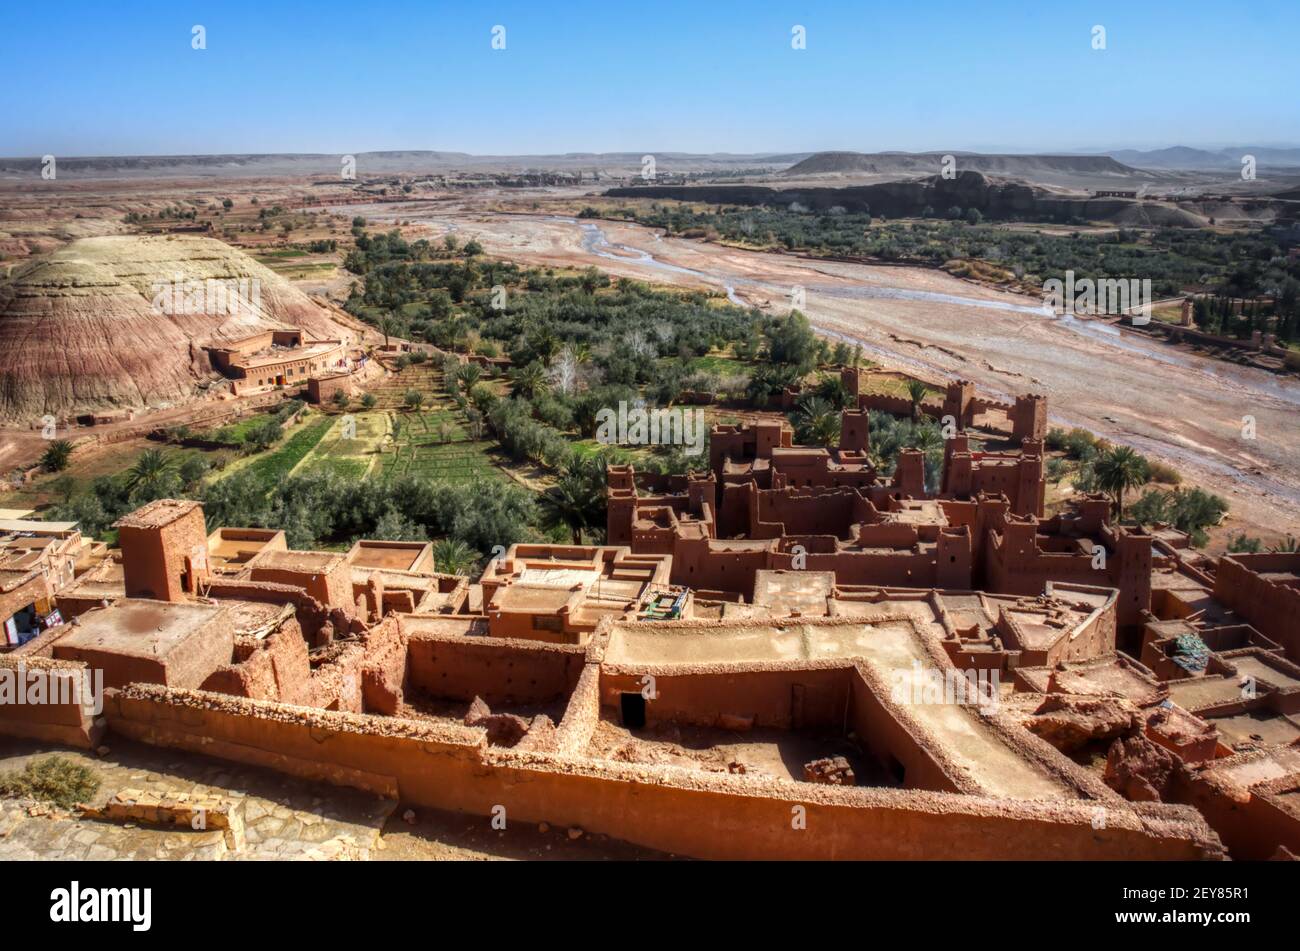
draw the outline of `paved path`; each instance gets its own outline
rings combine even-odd
[[[31,815],[33,803],[0,798],[0,860],[66,859],[71,860],[369,860],[385,823],[397,803],[354,790],[312,784],[236,764],[116,741],[104,758],[73,750],[58,753],[93,768],[102,780],[94,804],[101,804],[127,788],[152,793],[162,798],[181,793],[219,796],[241,804],[246,845],[238,852],[228,849],[222,831],[191,831],[81,818],[47,806],[44,815]],[[35,745],[0,739],[0,773],[22,768],[29,759],[50,754]]]

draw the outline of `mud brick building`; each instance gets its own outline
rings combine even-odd
[[[286,329],[261,332],[222,347],[208,347],[208,353],[214,368],[232,380],[232,391],[237,395],[283,386],[306,384],[311,378],[320,377],[335,379],[347,364],[346,342],[342,340],[307,340],[302,330]],[[336,388],[341,384],[333,382],[326,385]]]
[[[414,804],[484,816],[503,803],[513,820],[567,825],[699,858],[959,858],[1152,859],[1289,858],[1300,845],[1300,667],[1287,658],[1295,564],[1285,556],[1204,557],[1186,549],[1171,529],[1143,532],[1113,524],[1105,497],[1083,497],[1050,518],[1043,513],[1042,400],[982,401],[960,380],[945,389],[945,405],[960,427],[947,442],[940,482],[927,486],[921,453],[904,450],[888,479],[874,470],[864,405],[847,410],[836,448],[797,447],[784,423],[715,428],[708,471],[666,477],[609,467],[607,545],[514,545],[473,579],[439,572],[429,543],[358,540],[346,551],[294,551],[281,531],[227,525],[207,533],[199,503],[160,499],[118,521],[121,548],[58,593],[68,621],[0,656],[0,685],[19,672],[54,687],[99,672],[106,688],[102,718],[69,701],[24,707],[0,702],[0,733],[92,747],[109,734],[351,787]],[[1002,430],[1002,449],[971,450],[992,419]]]

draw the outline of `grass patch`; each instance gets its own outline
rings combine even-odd
[[[250,472],[258,482],[268,492],[285,479],[294,468],[318,443],[334,422],[329,418],[318,418],[306,423],[277,449],[257,459],[248,466],[246,471]]]
[[[77,804],[89,801],[100,788],[100,779],[94,771],[63,756],[52,755],[29,761],[22,770],[0,774],[0,793],[6,796],[31,798],[51,803],[65,809],[71,809]]]

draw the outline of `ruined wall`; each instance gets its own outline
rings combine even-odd
[[[567,695],[576,683],[584,664],[584,649],[538,643],[451,636],[445,638],[414,634],[407,642],[407,687],[438,697],[470,701],[479,696],[490,705],[546,703]]]
[[[852,692],[852,726],[860,741],[907,788],[961,793],[960,786],[886,705],[876,693],[888,686],[868,684],[861,671],[855,671],[850,683]]]
[[[655,696],[646,703],[647,721],[667,721],[704,726],[724,726],[729,722],[752,720],[752,726],[785,729],[816,728],[837,731],[844,730],[849,705],[851,668],[842,665],[819,668],[779,669],[749,669],[714,673],[706,670],[683,669],[654,672]],[[601,675],[601,702],[617,710],[622,692],[641,693],[643,672],[607,667]]]
[[[316,571],[285,566],[260,565],[254,562],[250,572],[251,580],[301,588],[314,599],[329,608],[354,609],[351,567],[344,558],[340,558],[325,571]]]
[[[1283,768],[1267,762],[1271,755],[1266,750],[1240,754],[1207,769],[1182,769],[1175,771],[1170,795],[1177,802],[1194,807],[1227,846],[1235,860],[1262,861],[1273,857],[1279,845],[1286,845],[1293,853],[1300,854],[1300,817],[1279,807],[1276,796],[1270,795],[1272,783],[1263,783],[1249,789],[1241,788],[1221,774],[1227,764],[1257,760],[1262,768],[1260,775],[1277,775],[1273,783],[1287,783],[1287,777],[1279,774]],[[1292,760],[1292,768],[1300,765],[1294,752],[1282,757]]]
[[[86,681],[87,668],[82,664],[32,655],[0,654],[0,735],[18,737],[92,750],[99,744],[105,729],[96,701],[94,679]]]
[[[984,562],[985,587],[988,592],[1031,596],[1042,594],[1048,581],[1118,588],[1117,619],[1119,626],[1139,625],[1151,602],[1151,537],[1138,534],[1102,534],[1107,550],[1104,566],[1095,566],[1090,539],[1058,535],[1057,542],[1069,550],[1057,551],[1040,549],[1037,534],[1038,524],[1030,521],[1007,521],[1001,533],[987,532]]]
[[[1300,588],[1263,577],[1264,572],[1300,572],[1300,555],[1278,553],[1274,554],[1230,555],[1220,559],[1214,587],[1214,598],[1247,620],[1262,633],[1282,646],[1290,660],[1300,663]]]
[[[850,525],[861,520],[866,511],[865,500],[852,489],[810,492],[806,489],[785,488],[750,493],[748,535],[752,538],[775,538],[784,535],[831,535],[847,539]]]
[[[1093,806],[1086,802],[1010,802],[938,793],[859,788],[846,789],[741,776],[694,774],[685,778],[674,768],[589,762],[487,747],[482,729],[291,709],[245,700],[137,687],[113,697],[107,712],[112,730],[133,738],[365,789],[418,805],[489,816],[494,805],[506,806],[508,820],[573,825],[652,848],[712,859],[1035,859],[1190,859],[1219,857],[1218,844],[1192,810],[1172,806],[1120,804],[1109,811],[1106,829],[1092,829]],[[797,804],[806,811],[806,829],[792,828],[792,810]]]
[[[203,690],[257,699],[306,704],[311,701],[310,688],[311,671],[306,641],[296,620],[286,619],[278,630],[261,639],[241,638],[234,648],[237,660],[214,671],[201,685]]]

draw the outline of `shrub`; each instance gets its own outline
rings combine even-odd
[[[1084,460],[1091,457],[1097,448],[1097,438],[1088,430],[1076,427],[1064,435],[1063,439],[1062,448],[1071,459]]]
[[[1233,553],[1259,553],[1263,547],[1260,538],[1247,536],[1243,533],[1233,536],[1228,545],[1228,552]]]
[[[1181,484],[1181,474],[1175,469],[1166,463],[1148,460],[1149,480],[1162,484],[1175,486]]]
[[[89,800],[99,790],[100,780],[94,771],[63,756],[53,755],[29,761],[22,770],[0,775],[0,794],[12,797],[24,797],[52,803],[64,809],[70,809]]]

